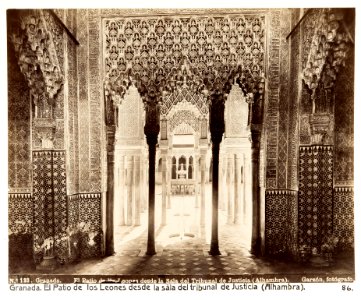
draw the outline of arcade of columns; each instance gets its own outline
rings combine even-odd
[[[163,106],[161,110],[166,112],[161,121],[161,131],[158,150],[156,156],[158,163],[158,172],[162,186],[162,217],[161,224],[166,226],[166,209],[171,207],[171,196],[180,192],[175,189],[180,184],[192,187],[181,192],[195,195],[195,207],[200,209],[200,225],[204,225],[205,219],[205,185],[209,180],[210,157],[208,136],[207,115],[201,116],[200,111],[189,102],[183,99],[175,105],[168,112]],[[147,205],[146,201],[147,173],[148,163],[145,154],[143,134],[141,130],[144,116],[141,99],[135,88],[132,85],[119,108],[119,122],[125,125],[118,127],[115,150],[115,196],[120,204],[118,210],[120,214],[118,222],[119,225],[140,225],[140,213],[144,211]],[[249,224],[251,212],[251,208],[246,200],[252,197],[250,188],[251,184],[250,173],[250,153],[251,145],[249,139],[248,112],[249,106],[238,87],[234,85],[227,100],[225,112],[226,118],[225,132],[220,153],[219,187],[220,208],[227,211],[227,224]],[[174,148],[173,138],[175,134],[194,134],[194,145],[190,148]],[[179,180],[179,172],[184,167],[185,179]],[[180,162],[179,158],[184,158],[184,166]],[[182,98],[185,94],[179,93],[178,97]]]
[[[219,166],[220,146],[225,130],[224,114],[226,101],[233,85],[238,84],[240,92],[252,108],[252,101],[262,101],[264,82],[262,77],[263,63],[263,42],[264,32],[263,25],[264,19],[256,17],[245,18],[241,16],[233,19],[223,18],[219,20],[189,19],[186,24],[176,17],[165,21],[161,19],[149,26],[146,21],[135,25],[131,19],[105,20],[106,34],[105,60],[106,68],[106,122],[108,126],[108,202],[113,203],[107,206],[109,214],[112,214],[114,199],[114,137],[116,130],[118,117],[124,97],[130,85],[135,85],[144,103],[145,109],[145,122],[144,131],[148,147],[149,168],[148,172],[149,188],[148,201],[148,234],[147,255],[155,255],[154,224],[156,146],[161,127],[160,151],[163,162],[169,161],[166,124],[160,117],[161,103],[169,108],[173,103],[169,103],[169,96],[183,88],[196,94],[208,104],[210,138],[212,145],[212,229],[210,254],[219,256],[218,232]],[[240,153],[234,153],[234,136],[225,137],[229,145],[225,146],[223,151],[227,156],[227,170],[228,184],[232,184],[232,169],[234,164],[237,178],[235,186],[236,205],[233,205],[232,193],[227,194],[229,215],[235,215],[234,221],[238,222],[240,187],[239,181],[242,168],[239,167]],[[201,172],[201,211],[204,211],[205,157],[208,145],[208,138],[204,122],[201,126],[200,146]],[[166,222],[165,218],[167,186],[163,183],[162,196],[162,223]],[[254,225],[252,249],[256,253],[257,241],[260,237],[259,226]],[[113,232],[107,233],[107,253],[113,253]],[[258,147],[252,160],[257,171],[259,147]],[[235,32],[238,25],[246,34],[238,37]],[[252,114],[246,114],[247,126],[251,128]],[[165,184],[167,166],[163,163],[162,178]],[[244,39],[241,49],[236,47],[238,38]],[[107,227],[113,226],[113,221],[111,217],[107,221]],[[251,181],[255,187],[259,186],[258,180]],[[233,206],[236,206],[236,214],[233,213]],[[260,201],[254,201],[257,208]],[[254,222],[258,222],[258,218],[253,218]],[[232,159],[236,157],[236,165]],[[253,207],[252,211],[259,211]],[[226,31],[221,34],[221,29]],[[199,54],[195,47],[199,48]]]

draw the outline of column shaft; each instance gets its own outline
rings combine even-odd
[[[241,159],[238,153],[235,157],[235,161],[234,170],[235,170],[234,175],[234,192],[235,190],[234,199],[234,211],[235,213],[234,218],[234,222],[235,224],[239,224],[240,215],[240,211],[241,181]]]
[[[149,194],[148,198],[149,202],[148,209],[148,233],[147,250],[146,255],[152,255],[156,254],[155,247],[155,167],[156,147],[156,143],[157,139],[149,138],[148,144],[149,148],[149,170],[148,174],[149,178]],[[148,141],[148,136],[147,139]]]
[[[195,184],[194,183],[195,201],[195,208],[199,208],[200,205],[199,200],[198,190],[199,184],[198,179],[199,181],[198,171],[199,155],[196,155],[194,160],[193,163],[193,176]]]
[[[218,234],[218,179],[219,175],[218,171],[219,167],[219,149],[220,143],[217,141],[213,141],[212,146],[212,156],[213,160],[212,173],[213,176],[212,181],[212,227],[211,240],[210,255],[220,255],[219,247]]]
[[[206,174],[206,169],[205,154],[202,154],[201,157],[201,201],[200,220],[200,224],[203,225],[205,224],[205,190]]]
[[[124,156],[125,155],[121,154],[119,160],[119,183],[118,181],[119,187],[118,191],[119,195],[119,225],[124,226],[125,224],[125,219],[124,204],[124,200],[125,180],[125,171]]]
[[[140,158],[137,154],[134,158],[134,225],[139,227],[140,223],[141,198],[140,183]]]
[[[256,255],[260,253],[261,238],[260,233],[260,203],[259,170],[259,147],[252,145],[252,166],[251,170],[252,178],[252,233],[251,248],[251,252]]]
[[[233,161],[232,156],[228,156],[227,159],[227,223],[229,224],[233,224],[234,220],[233,207],[232,187],[233,189],[232,182],[232,173]]]
[[[167,172],[166,174],[167,168],[167,156],[165,155],[160,156],[162,157],[162,216],[161,225],[166,225],[166,221],[167,205],[167,182],[166,178]]]
[[[109,126],[107,132],[107,176],[106,211],[106,248],[105,246],[106,255],[110,255],[114,254],[114,194],[114,159],[115,137],[115,126]]]
[[[133,215],[133,166],[134,160],[132,155],[128,155],[127,158],[127,216],[126,225],[131,226],[133,223],[133,219],[132,221]]]
[[[167,208],[170,209],[171,207],[171,189],[172,171],[172,161],[170,156],[168,157],[167,158]]]

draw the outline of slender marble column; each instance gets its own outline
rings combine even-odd
[[[195,185],[194,184],[195,200],[195,208],[199,208],[200,204],[199,201],[200,200],[199,197],[198,193],[199,185],[199,178],[198,169],[199,155],[195,155],[195,157],[193,163],[193,174]]]
[[[167,159],[167,208],[170,209],[171,207],[171,185],[172,167],[172,160],[171,156],[168,156]]]
[[[225,209],[224,200],[224,194],[226,190],[225,186],[224,185],[223,178],[224,180],[224,169],[223,156],[222,154],[220,158],[219,169],[219,201],[220,209],[223,210]]]
[[[143,213],[145,208],[144,205],[145,184],[144,177],[144,158],[142,154],[141,153],[140,160],[140,197],[139,202],[140,200],[140,212]]]
[[[124,203],[125,177],[125,172],[124,155],[121,153],[119,160],[119,181],[118,183],[119,187],[118,191],[119,195],[119,225],[124,226],[125,224],[125,220],[124,207],[125,207]]]
[[[162,159],[162,216],[161,225],[166,225],[166,215],[167,211],[166,207],[167,201],[167,184],[166,180],[167,170],[167,157],[166,153],[161,155]]]
[[[115,137],[115,125],[108,125],[107,128],[107,189],[106,198],[107,196],[106,205],[106,217],[107,215],[106,222],[106,248],[105,246],[106,255],[110,255],[114,254],[114,159]]]
[[[155,246],[155,170],[156,148],[160,126],[159,125],[159,109],[156,98],[151,98],[147,100],[146,111],[146,123],[144,128],[144,132],[146,136],[148,146],[149,156],[149,195],[148,218],[148,233],[147,248],[146,255],[156,255]]]
[[[206,171],[205,153],[201,153],[201,158],[200,156],[201,162],[201,200],[200,219],[200,223],[201,225],[205,225],[205,193]]]
[[[234,192],[235,190],[234,199],[234,213],[235,211],[234,219],[234,223],[239,225],[240,221],[240,208],[241,188],[241,158],[239,154],[235,154],[235,162],[234,171],[235,169],[234,176]]]
[[[134,225],[139,227],[140,223],[140,212],[141,208],[140,206],[141,202],[140,183],[140,156],[135,154],[134,159]]]
[[[229,155],[227,158],[227,223],[229,224],[233,224],[234,220],[234,216],[233,211],[234,207],[233,206],[233,202],[232,187],[233,189],[232,182],[232,173],[233,163],[233,159],[232,155]]]
[[[214,256],[221,254],[219,250],[218,229],[218,205],[219,169],[219,152],[223,134],[225,130],[224,115],[224,107],[225,95],[215,94],[211,96],[210,113],[210,127],[212,146],[212,157],[213,161],[212,172],[212,221],[211,244],[209,253]]]
[[[218,234],[218,181],[219,153],[219,149],[220,143],[215,141],[212,145],[212,149],[213,165],[212,172],[213,176],[212,181],[212,227],[211,240],[210,255],[220,255],[219,247]]]
[[[132,155],[128,155],[127,158],[127,218],[126,225],[131,226],[133,222],[132,217],[133,219],[133,169],[134,159]]]
[[[252,158],[251,156],[252,164],[251,172],[252,176],[252,233],[251,248],[251,252],[257,256],[260,252],[261,241],[260,228],[260,198],[259,175],[259,147],[260,133],[256,132],[252,132]]]

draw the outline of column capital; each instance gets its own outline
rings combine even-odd
[[[209,123],[211,135],[211,139],[213,143],[215,143],[220,144],[222,140],[223,135],[225,131],[224,112],[225,110],[225,97],[223,94],[217,95],[218,94],[214,94],[210,96],[210,109],[209,107],[210,115],[210,121]]]
[[[324,137],[327,133],[329,129],[330,125],[330,115],[327,113],[320,113],[316,114],[311,114],[309,118],[309,121],[311,129],[311,143],[315,145],[320,145],[323,143],[323,139]]]
[[[154,145],[157,143],[158,135],[160,130],[159,117],[159,106],[158,104],[155,100],[153,101],[146,102],[145,108],[146,112],[146,120],[144,128],[144,132],[146,136],[148,146],[149,145]]]

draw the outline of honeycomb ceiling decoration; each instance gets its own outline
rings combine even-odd
[[[264,74],[265,31],[265,17],[261,15],[250,15],[226,15],[209,17],[204,16],[190,17],[182,16],[127,18],[116,18],[104,19],[104,39],[105,95],[110,97],[115,103],[120,103],[129,85],[133,82],[136,86],[144,101],[153,97],[162,96],[163,101],[173,101],[171,94],[175,92],[187,89],[193,93],[208,92],[228,93],[224,89],[225,83],[233,80],[238,76],[245,90]],[[197,101],[205,102],[203,96],[197,96]],[[203,104],[196,105],[201,108]]]
[[[306,67],[303,71],[303,80],[312,92],[312,98],[315,98],[315,93],[320,80],[323,78],[328,87],[332,87],[336,79],[336,75],[341,67],[345,65],[345,60],[349,47],[350,39],[344,28],[343,24],[344,14],[331,9],[324,9],[318,21],[312,41],[311,48]]]

